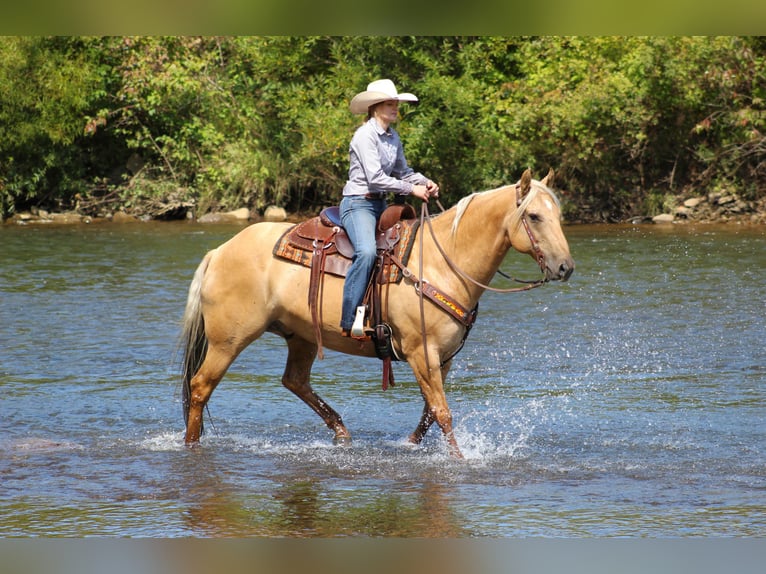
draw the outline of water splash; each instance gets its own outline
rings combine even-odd
[[[151,436],[140,441],[138,446],[142,450],[154,452],[160,452],[181,451],[185,447],[182,434],[175,432],[164,432],[158,435]]]
[[[544,399],[530,399],[511,409],[507,409],[504,401],[493,402],[487,401],[482,409],[478,408],[461,415],[455,431],[456,438],[466,459],[475,462],[482,462],[489,465],[499,462],[507,465],[516,460],[524,459],[530,447],[530,441],[539,425],[547,424],[550,420],[553,407]]]

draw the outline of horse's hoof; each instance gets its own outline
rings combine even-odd
[[[333,440],[333,444],[337,446],[346,447],[350,447],[352,442],[351,437],[346,435],[347,436],[335,436]]]
[[[456,460],[465,460],[465,458],[460,449],[456,446],[450,445],[448,449],[449,455],[451,459]]]
[[[200,433],[187,433],[184,437],[184,445],[189,448],[197,447],[200,443]]]

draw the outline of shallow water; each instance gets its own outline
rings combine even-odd
[[[177,334],[189,281],[204,252],[231,237],[239,227],[152,223],[122,226],[0,227],[0,421],[0,536],[121,536],[140,537],[223,536],[696,537],[763,536],[766,531],[766,343],[765,228],[734,226],[578,226],[565,228],[578,267],[570,281],[519,294],[488,293],[482,298],[478,322],[462,352],[455,359],[446,388],[466,462],[451,461],[435,426],[417,449],[404,444],[423,410],[420,395],[406,364],[395,364],[397,387],[381,392],[379,362],[330,353],[313,368],[313,386],[342,416],[355,438],[351,447],[335,447],[323,422],[279,384],[287,352],[281,340],[268,335],[242,353],[212,397],[206,434],[199,449],[184,449],[176,358]],[[534,274],[534,261],[511,253],[504,266],[518,275]]]

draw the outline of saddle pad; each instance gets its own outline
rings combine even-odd
[[[276,243],[273,249],[273,255],[302,265],[306,267],[311,267],[313,249],[310,243],[298,245],[294,238],[294,232],[298,226],[303,226],[300,231],[314,226],[313,222],[307,226],[305,222],[288,228]],[[401,220],[400,239],[394,247],[394,255],[405,265],[407,264],[414,242],[419,222],[418,220]],[[326,255],[325,271],[344,278],[351,262],[349,258],[333,250]],[[398,283],[402,278],[401,270],[394,265],[387,265],[384,271],[383,282]]]

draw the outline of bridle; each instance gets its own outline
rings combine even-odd
[[[526,210],[521,213],[520,219],[530,241],[531,247],[537,262],[542,272],[545,273],[546,265],[545,256],[532,232],[527,219]],[[520,184],[516,184],[516,201],[517,209],[520,209],[523,201],[520,188]]]

